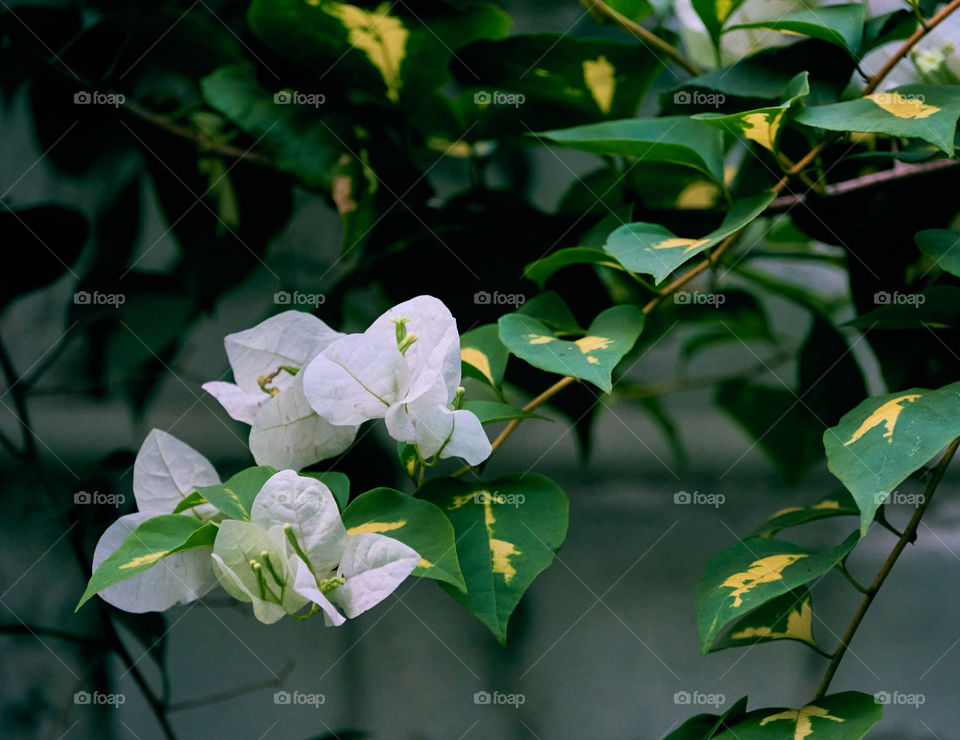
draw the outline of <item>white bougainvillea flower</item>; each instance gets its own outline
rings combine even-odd
[[[250,522],[227,521],[222,524],[215,543],[213,557],[221,584],[235,598],[252,603],[255,616],[262,622],[273,623],[286,614],[294,614],[311,601],[325,612],[327,624],[342,624],[345,620],[337,605],[351,618],[385,599],[416,567],[421,557],[413,550],[396,540],[380,535],[347,535],[335,499],[327,486],[315,479],[286,470],[273,475],[265,484],[252,505]]]
[[[201,386],[222,404],[232,418],[251,425],[250,440],[251,451],[257,464],[298,469],[341,453],[351,444],[356,434],[356,426],[335,427],[312,410],[303,395],[302,368],[332,342],[342,335],[311,314],[290,310],[274,316],[247,330],[227,335],[224,343],[236,383],[217,381],[207,382]]]
[[[220,484],[220,479],[210,462],[196,450],[166,432],[154,428],[147,436],[136,458],[133,479],[134,494],[139,511],[121,517],[106,530],[98,542],[93,557],[93,572],[117,549],[142,522],[154,516],[172,513],[177,504],[198,486]],[[162,559],[150,569],[102,590],[99,596],[112,605],[129,612],[163,611],[177,604],[186,604],[205,594],[216,582],[207,551],[195,550],[176,554]],[[218,512],[213,506],[204,505],[193,508],[194,515],[207,520]]]
[[[221,525],[216,537],[212,558],[220,583],[229,594],[238,600],[252,603],[255,617],[264,624],[273,624],[287,614],[295,613],[308,604],[308,600],[293,589],[293,575],[297,566],[297,556],[293,553],[282,525],[274,525],[267,529],[255,523],[227,519]]]
[[[482,462],[491,452],[490,444],[478,419],[471,412],[454,409],[461,377],[459,336],[455,319],[441,301],[430,296],[419,296],[396,306],[379,317],[364,333],[344,336],[334,341],[307,365],[303,373],[303,390],[309,404],[320,417],[335,425],[356,425],[370,419],[385,418],[389,434],[395,439],[417,445],[422,456],[461,456],[471,464]]]
[[[314,602],[324,611],[326,624],[338,626],[348,618],[353,618],[378,604],[397,588],[419,564],[420,557],[412,548],[398,541],[380,534],[362,533],[349,535],[345,539],[339,567],[325,575],[300,563],[296,574],[295,587],[299,593]]]

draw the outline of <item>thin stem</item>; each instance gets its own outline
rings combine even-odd
[[[846,652],[848,647],[882,585],[908,543],[916,533],[922,518],[935,492],[960,444],[960,436],[949,445],[937,466],[924,491],[924,499],[917,508],[874,581],[869,588],[860,606],[833,655],[816,695],[815,700],[822,698],[826,693]]]
[[[581,4],[589,11],[594,11],[610,20],[624,30],[632,34],[643,42],[655,47],[665,53],[692,75],[697,77],[702,73],[698,66],[686,57],[675,47],[634,21],[620,13],[601,0],[581,0]]]
[[[842,562],[837,564],[836,568],[840,571],[854,588],[862,593],[867,594],[870,592],[869,588],[862,585],[855,579],[846,567],[845,563]]]
[[[863,92],[864,96],[872,94],[892,70],[913,48],[924,36],[945,19],[960,6],[960,0],[952,0],[926,22],[921,21],[921,27],[916,30],[887,61],[884,65],[874,76],[869,79]]]

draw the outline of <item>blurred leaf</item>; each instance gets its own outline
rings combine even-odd
[[[865,10],[861,2],[843,5],[820,6],[815,9],[802,10],[774,19],[758,21],[731,26],[728,30],[761,28],[773,30],[788,34],[799,34],[823,40],[837,45],[847,50],[852,56],[857,57],[861,47],[865,17]]]
[[[931,229],[918,232],[915,236],[916,244],[924,255],[934,261],[937,267],[959,277],[960,274],[960,232],[943,229]]]

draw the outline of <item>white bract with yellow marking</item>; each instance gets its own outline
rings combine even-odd
[[[214,545],[213,557],[221,584],[234,598],[252,603],[256,619],[268,624],[276,622],[286,614],[295,614],[311,602],[324,612],[326,624],[339,625],[383,601],[416,567],[421,558],[412,548],[391,538],[377,534],[348,534],[342,522],[335,499],[327,486],[315,479],[284,470],[271,477],[254,500],[250,522],[229,520],[222,524]]]
[[[307,313],[291,310],[274,316],[247,330],[227,335],[224,342],[236,383],[217,381],[205,383],[202,387],[222,404],[232,418],[251,425],[249,444],[255,460],[260,465],[298,469],[339,454],[349,447],[356,435],[356,426],[335,426],[314,414],[303,394],[303,380],[300,370],[341,335],[319,319]]]
[[[335,426],[358,425],[367,420],[383,418],[393,439],[416,445],[422,458],[462,456],[469,464],[478,464],[489,456],[491,447],[478,418],[471,412],[457,408],[461,375],[459,336],[455,320],[442,302],[430,296],[419,296],[396,306],[379,317],[364,333],[347,335],[335,340],[310,362],[303,374],[304,393],[312,409],[323,419]]]
[[[193,448],[169,434],[155,428],[147,436],[137,456],[134,467],[133,486],[138,512],[122,516],[105,531],[98,542],[93,557],[93,572],[115,551],[140,524],[154,516],[172,513],[177,504],[198,486],[220,484],[220,478],[209,461]],[[101,598],[119,609],[136,613],[165,610],[175,605],[192,602],[208,591],[216,583],[207,552],[192,550],[165,557],[149,569],[100,591]],[[192,511],[201,519],[209,519],[218,512],[209,504],[195,507]]]

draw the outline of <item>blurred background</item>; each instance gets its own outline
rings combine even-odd
[[[695,585],[710,556],[752,532],[778,509],[812,502],[839,488],[822,460],[819,434],[868,393],[958,379],[955,334],[929,331],[868,332],[840,325],[858,315],[868,295],[902,287],[916,229],[949,226],[957,208],[954,174],[934,174],[917,184],[781,209],[749,235],[749,270],[708,276],[697,288],[727,297],[721,305],[668,304],[651,322],[610,397],[572,387],[541,420],[527,421],[487,467],[490,476],[534,469],[555,478],[571,499],[570,530],[555,564],[537,579],[511,620],[507,648],[429,581],[408,581],[380,607],[337,629],[287,620],[269,628],[221,592],[160,615],[126,615],[95,599],[74,615],[97,538],[112,520],[132,510],[132,462],[143,438],[152,427],[167,430],[211,458],[223,478],[250,464],[246,430],[200,390],[201,382],[229,377],[222,337],[290,307],[310,310],[340,330],[358,330],[389,305],[424,292],[450,305],[462,331],[491,322],[513,307],[475,301],[478,292],[534,296],[522,267],[556,247],[593,244],[621,219],[669,218],[689,231],[717,225],[716,194],[668,167],[619,168],[598,157],[544,147],[531,132],[611,117],[667,110],[679,75],[574,4],[504,2],[518,58],[493,55],[480,34],[455,55],[439,54],[453,72],[435,91],[393,110],[372,99],[351,60],[318,77],[249,30],[246,2],[0,4],[0,236],[6,252],[0,334],[2,465],[0,595],[0,737],[164,737],[161,714],[177,737],[660,738],[697,711],[716,712],[749,692],[751,709],[813,693],[826,661],[800,644],[786,641],[699,657],[693,600]],[[845,660],[832,688],[922,695],[924,704],[887,706],[876,738],[956,737],[960,605],[948,597],[960,584],[960,476],[948,475],[914,545],[893,572]],[[518,74],[517,64],[558,74],[583,44],[625,61],[622,74],[637,84],[603,114],[576,94]],[[385,484],[405,490],[391,440],[375,428],[341,459],[323,465],[349,474],[354,494]],[[581,267],[549,281],[585,326],[613,298],[629,303],[643,290]],[[833,572],[816,587],[814,634],[831,651],[861,596]],[[876,526],[849,563],[861,581],[871,581],[895,538]],[[325,107],[271,113],[258,98],[284,87],[326,95]],[[790,533],[812,547],[831,547],[856,526],[841,518]],[[521,403],[550,381],[512,358],[508,396]],[[525,106],[479,111],[470,107],[478,89],[523,91]],[[682,4],[664,31],[696,47],[697,31]],[[791,64],[830,66],[830,50],[809,41]],[[808,395],[825,370],[840,361],[853,368],[846,380]],[[719,506],[684,504],[683,492],[719,495]],[[248,76],[209,80],[215,71],[254,64]],[[895,225],[880,221],[893,201],[908,215]],[[111,495],[124,503],[85,503],[84,492]],[[782,284],[803,288],[802,301],[777,295]],[[902,526],[911,511],[888,506],[890,521]],[[113,704],[84,703],[84,693],[113,696]],[[864,254],[880,276],[856,268]],[[440,2],[416,11],[444,17]]]

